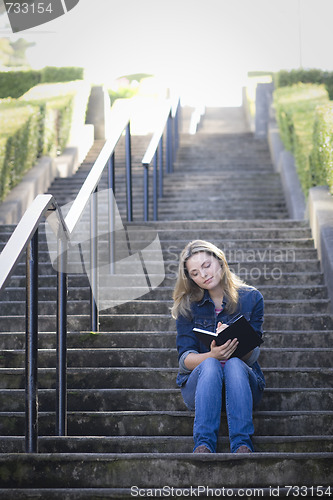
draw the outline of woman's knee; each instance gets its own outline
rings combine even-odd
[[[236,376],[234,375],[243,376],[248,376],[247,365],[241,359],[237,357],[234,357],[229,359],[226,363],[224,367],[225,376]]]
[[[200,370],[200,375],[204,375],[205,377],[209,376],[210,377],[216,377],[214,376],[222,377],[223,375],[221,363],[215,358],[208,358],[203,361],[199,364]]]

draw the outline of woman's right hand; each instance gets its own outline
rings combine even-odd
[[[210,349],[211,356],[221,361],[229,359],[235,351],[239,343],[236,337],[235,339],[229,340],[224,344],[217,346],[215,340],[213,340],[211,344]]]

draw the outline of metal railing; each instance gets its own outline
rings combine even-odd
[[[38,255],[39,227],[42,221],[48,212],[56,212],[59,222],[59,229],[63,234],[59,236],[59,242],[67,238],[67,228],[65,223],[54,199],[51,195],[38,195],[23,216],[0,255],[0,292],[4,289],[20,260],[26,250],[26,355],[25,359],[26,383],[25,389],[26,393],[26,452],[37,452],[38,420],[37,386],[38,348]],[[59,300],[60,295],[58,292],[57,317],[57,341],[64,335],[64,327],[66,327],[66,318],[65,311],[60,307]],[[57,279],[61,291],[65,278],[59,271]],[[57,381],[62,378],[62,367],[60,362],[57,372]],[[61,341],[57,347],[58,354],[64,346]],[[59,406],[58,413],[64,410]],[[59,388],[61,384],[57,384],[57,394]]]
[[[174,103],[168,101],[161,107],[161,111],[159,116],[159,120],[152,138],[148,147],[142,160],[142,164],[144,168],[144,221],[149,221],[149,166],[153,161],[153,178],[152,182],[153,198],[153,220],[158,221],[158,199],[163,197],[164,164],[166,167],[166,173],[172,173],[174,166],[174,160],[179,143],[179,126],[180,100],[178,99]],[[164,144],[166,150],[164,156]],[[164,135],[166,138],[164,142]]]
[[[99,182],[105,168],[108,168],[109,187],[114,190],[115,166],[114,150],[124,130],[126,130],[126,164],[127,220],[132,220],[131,152],[129,110],[120,110],[119,106],[115,106],[111,117],[112,134],[106,142],[65,218],[52,195],[38,195],[23,216],[0,255],[0,292],[5,288],[18,263],[26,251],[26,396],[26,451],[30,453],[38,452],[38,404],[37,400],[38,332],[38,229],[43,219],[51,212],[57,214],[57,241],[58,247],[57,256],[57,342],[56,347],[57,355],[56,378],[56,435],[62,436],[67,434],[67,386],[66,382],[67,362],[67,350],[66,346],[67,328],[67,277],[66,268],[67,250],[73,233],[87,204],[91,202],[91,236],[92,246],[90,256],[91,263],[90,268],[93,274],[97,272],[97,221],[98,215],[92,194],[97,191]],[[91,281],[96,290],[91,289],[90,306],[91,330],[98,331],[98,311],[96,306],[97,276],[92,276]]]
[[[98,214],[96,198],[93,194],[97,193],[100,180],[107,167],[109,191],[112,195],[109,206],[109,227],[111,241],[114,230],[114,201],[113,194],[115,190],[115,148],[125,130],[126,178],[126,195],[127,221],[132,221],[133,217],[131,147],[130,124],[130,109],[116,104],[112,107],[111,120],[112,134],[103,147],[65,218],[52,195],[38,195],[23,216],[0,255],[0,294],[5,287],[26,250],[26,388],[26,421],[25,426],[26,452],[35,454],[38,450],[38,396],[37,392],[38,382],[38,255],[39,227],[43,220],[51,214],[57,214],[51,225],[57,240],[57,299],[56,334],[56,435],[64,437],[67,433],[67,301],[68,281],[67,270],[68,250],[71,243],[71,238],[88,204],[90,204],[90,282],[91,286],[90,297],[90,319],[92,331],[99,331],[99,320],[97,304],[98,290],[97,286],[98,254]],[[169,122],[169,136],[168,171],[172,170],[171,149],[175,150],[178,139],[177,127]],[[171,120],[172,110],[171,106],[161,121]],[[163,128],[152,138],[156,141],[159,133],[163,137]],[[171,128],[174,128],[174,139],[171,143]],[[114,249],[111,242],[111,263]],[[175,108],[173,118],[177,117]]]

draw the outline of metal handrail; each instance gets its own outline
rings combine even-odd
[[[70,234],[73,233],[77,224],[80,219],[83,212],[90,199],[91,195],[96,189],[105,168],[125,128],[126,130],[127,141],[130,134],[129,128],[130,116],[130,108],[120,101],[116,101],[112,108],[110,128],[112,129],[112,134],[107,140],[81,188],[68,213],[65,219]],[[128,209],[127,218],[130,222],[131,219],[131,210]],[[125,153],[130,153],[129,148]]]
[[[57,354],[56,371],[56,435],[63,436],[67,434],[67,295],[68,288],[67,277],[67,267],[68,251],[72,236],[89,202],[90,204],[90,219],[91,243],[90,259],[91,307],[90,314],[92,331],[98,331],[97,286],[97,243],[98,214],[96,196],[91,196],[97,192],[99,182],[105,168],[108,167],[109,190],[114,194],[115,188],[115,159],[114,150],[125,129],[126,131],[125,145],[126,153],[126,176],[127,220],[132,222],[132,186],[130,120],[130,109],[117,101],[112,108],[110,128],[112,129],[112,134],[103,147],[65,218],[52,195],[38,195],[27,210],[18,224],[0,255],[0,294],[6,286],[18,263],[26,250],[26,300],[27,304],[26,313],[26,452],[35,454],[38,450],[38,369],[38,231],[43,219],[52,213],[57,214],[50,224],[57,237],[57,294],[56,347]],[[177,114],[179,106],[179,101],[175,109],[169,102],[161,118],[161,125],[152,138],[151,145],[145,157],[148,182],[149,155],[156,156],[156,151],[163,142],[163,134],[167,127],[167,158],[168,172],[172,171],[172,160],[174,151],[177,146],[178,123]],[[109,219],[111,241],[114,229],[114,198],[111,199]],[[163,162],[162,154],[160,151],[162,172]],[[115,253],[111,243],[111,255]]]
[[[57,207],[56,202],[52,195],[38,195],[22,217],[7,243],[0,254],[0,291],[2,291],[6,286],[14,270],[24,253],[29,243],[45,215],[50,210],[55,211]],[[67,231],[66,224],[62,217],[61,212],[57,211],[66,235]]]
[[[38,356],[38,229],[43,219],[48,212],[56,212],[58,220],[58,238],[62,241],[68,239],[68,229],[55,200],[52,195],[38,195],[27,210],[18,224],[0,255],[0,292],[5,288],[17,265],[26,250],[26,253],[26,338],[26,359],[25,363],[26,371],[26,384],[25,388],[26,394],[26,451],[32,453],[37,452],[38,428],[37,376]],[[62,332],[63,315],[58,313],[61,309],[57,306],[57,338]],[[62,282],[63,278],[59,270],[58,275],[58,281]],[[57,374],[57,381],[59,374],[59,368]]]
[[[23,254],[26,250],[26,303],[26,406],[26,452],[35,454],[38,450],[38,402],[37,386],[38,374],[37,370],[38,358],[38,229],[44,217],[51,212],[56,214],[56,224],[52,223],[53,230],[57,232],[57,345],[56,434],[62,436],[67,434],[67,349],[66,345],[67,333],[67,252],[71,237],[89,201],[97,198],[91,196],[98,188],[98,184],[106,166],[108,166],[109,187],[114,191],[114,149],[126,128],[127,210],[127,219],[132,221],[130,112],[129,108],[121,106],[116,102],[112,109],[110,120],[112,134],[105,144],[65,218],[52,195],[38,195],[27,210],[18,224],[0,255],[0,294],[6,286]],[[96,274],[97,264],[97,231],[98,217],[96,203],[92,202],[91,207],[91,239],[96,247],[91,254],[91,272]],[[98,313],[94,288],[91,292],[91,326],[93,331],[98,331]],[[92,276],[91,282],[97,284],[96,276]]]
[[[112,107],[110,127],[112,133],[106,142],[96,160],[71,207],[65,219],[70,237],[74,232],[76,227],[88,203],[91,202],[91,252],[90,259],[91,287],[90,291],[91,323],[91,330],[97,332],[99,328],[97,301],[98,294],[97,279],[97,267],[98,263],[97,238],[98,212],[97,208],[96,197],[90,196],[94,193],[97,193],[99,182],[106,166],[108,166],[108,180],[109,188],[114,195],[115,191],[115,165],[114,150],[124,130],[126,130],[126,140],[125,144],[126,156],[126,177],[127,221],[131,222],[133,218],[132,183],[132,179],[130,121],[130,108],[124,101],[116,101]],[[109,233],[113,236],[113,227]]]
[[[159,117],[159,121],[152,138],[141,162],[144,169],[144,221],[149,221],[149,166],[153,160],[153,221],[158,220],[158,198],[163,197],[163,181],[164,177],[163,144],[164,133],[166,132],[166,151],[165,160],[167,173],[172,173],[175,154],[179,143],[179,122],[180,102],[179,98],[173,102],[169,100],[162,105]]]

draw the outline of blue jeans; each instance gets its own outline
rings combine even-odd
[[[205,445],[214,453],[216,449],[221,418],[222,402],[222,389],[224,381],[226,410],[229,431],[230,449],[235,453],[240,446],[245,445],[253,451],[251,437],[254,432],[252,413],[254,408],[259,404],[263,391],[259,385],[257,376],[248,365],[238,358],[234,357],[228,360],[224,366],[215,358],[208,358],[198,365],[191,373],[185,385],[181,389],[184,401],[188,409],[195,412],[194,427],[193,426],[194,449],[201,445]]]

